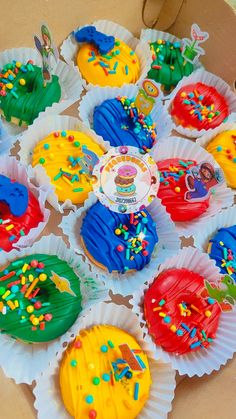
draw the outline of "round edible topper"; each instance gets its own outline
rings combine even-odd
[[[114,212],[125,213],[132,213],[137,212],[148,206],[156,196],[159,186],[159,176],[155,162],[151,156],[147,153],[143,154],[143,150],[129,146],[121,146],[119,147],[110,149],[107,153],[100,157],[98,164],[94,167],[93,174],[94,181],[93,186],[94,191],[101,203]]]

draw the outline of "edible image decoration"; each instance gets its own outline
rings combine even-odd
[[[55,62],[59,59],[59,54],[57,49],[53,43],[52,37],[51,33],[49,29],[46,25],[42,25],[41,28],[41,33],[42,39],[41,41],[37,35],[34,36],[34,39],[35,45],[41,56],[42,62],[42,71],[44,82],[45,83],[49,82],[52,78],[51,73],[51,66],[52,68],[51,60],[52,56],[54,58]]]
[[[205,55],[205,51],[198,45],[201,43],[205,42],[209,37],[209,36],[208,32],[202,32],[198,25],[194,23],[191,27],[191,40],[187,38],[183,39],[183,49],[182,54],[185,60],[191,63],[192,63],[196,62],[198,58],[202,55]]]
[[[159,177],[156,165],[149,153],[143,154],[143,150],[138,149],[134,147],[122,146],[120,147],[111,149],[108,153],[101,157],[99,162],[95,167],[93,172],[94,180],[93,185],[94,191],[101,203],[113,211],[121,213],[132,213],[141,210],[149,205],[156,196],[159,186]]]
[[[217,301],[218,301],[223,312],[233,310],[233,306],[235,305],[236,301],[236,284],[233,278],[229,275],[225,275],[225,276],[221,278],[221,280],[216,283],[211,283],[207,281],[205,281],[205,285],[209,296],[213,299]]]
[[[185,194],[185,200],[188,201],[193,201],[193,202],[205,200],[210,194],[210,192],[214,192],[213,188],[216,187],[223,182],[224,178],[223,174],[221,169],[215,167],[211,164],[207,162],[203,162],[189,169],[189,172],[185,180],[188,190]]]
[[[142,87],[140,88],[137,96],[135,100],[135,104],[139,111],[140,112],[144,114],[145,116],[149,115],[153,108],[155,104],[157,97],[159,97],[159,88],[156,82],[152,80],[148,79],[144,79],[142,83]]]

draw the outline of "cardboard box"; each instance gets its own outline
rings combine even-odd
[[[142,20],[142,10],[143,0],[79,0],[36,0],[19,0],[11,4],[1,0],[0,50],[14,47],[27,46],[33,47],[33,34],[39,32],[41,22],[47,22],[54,35],[55,41],[59,45],[69,32],[79,25],[92,22],[97,19],[107,19],[115,21],[121,24],[138,36],[143,25]],[[204,46],[206,54],[202,61],[207,69],[221,77],[232,86],[236,76],[236,49],[235,45],[236,33],[236,17],[232,8],[222,0],[147,0],[145,12],[145,21],[151,23],[157,19],[156,28],[168,31],[180,37],[189,36],[191,24],[196,21],[203,30],[209,31],[210,38]],[[168,417],[172,419],[200,419],[235,419],[236,369],[236,358],[219,371],[201,379],[177,378],[178,383],[172,412]],[[6,378],[0,369],[0,419],[32,419],[37,416],[33,406],[34,399],[30,387],[23,385],[15,385],[13,381]],[[61,218],[60,214],[51,217],[51,221],[47,229],[57,234],[57,226]],[[75,114],[76,107],[70,110],[71,115]],[[119,299],[119,302],[126,301],[125,299]]]

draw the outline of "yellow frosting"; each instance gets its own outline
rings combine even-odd
[[[82,150],[82,146],[86,146],[88,150],[94,152],[97,156],[101,156],[104,152],[100,146],[93,141],[93,139],[81,132],[68,130],[51,133],[45,138],[39,142],[33,151],[32,160],[32,165],[42,164],[51,180],[51,184],[55,186],[55,190],[59,201],[63,202],[67,199],[71,200],[73,204],[79,204],[84,202],[87,198],[89,193],[92,189],[92,176],[85,173],[79,173],[81,167],[79,163],[77,163],[73,166],[68,158],[78,159],[84,157],[84,153]]]
[[[65,352],[60,367],[60,384],[61,392],[65,407],[74,419],[92,419],[96,417],[98,419],[131,419],[136,417],[141,410],[148,397],[151,383],[151,380],[147,357],[142,351],[134,338],[122,330],[112,326],[99,325],[82,331],[69,346]],[[132,378],[125,377],[118,379],[117,377],[128,364],[126,362],[118,365],[118,370],[114,373],[112,363],[123,358],[119,346],[125,343],[129,345],[130,349],[138,351],[138,355],[146,366],[141,372],[132,371]],[[138,396],[136,401],[134,395],[134,388],[139,386]],[[104,380],[104,374],[108,381]]]
[[[138,57],[127,44],[120,40],[116,39],[116,45],[110,52],[105,55],[101,55],[98,50],[94,45],[87,43],[81,45],[77,57],[77,64],[81,73],[83,78],[89,83],[101,86],[117,86],[119,87],[126,83],[135,83],[138,79],[140,75],[140,67]],[[99,64],[102,62],[106,65],[104,67]],[[109,72],[113,70],[113,74]],[[91,55],[93,51],[94,56]]]
[[[212,154],[215,159],[221,167],[225,175],[226,181],[229,186],[236,189],[236,130],[230,130],[221,133],[215,136],[206,147],[207,151]]]

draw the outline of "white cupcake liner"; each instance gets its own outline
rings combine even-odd
[[[123,274],[119,273],[109,273],[93,264],[84,254],[84,250],[80,241],[80,232],[83,220],[91,206],[97,202],[96,196],[91,192],[89,197],[86,201],[83,208],[78,209],[76,212],[71,212],[68,216],[64,216],[60,225],[63,231],[69,238],[70,245],[76,253],[83,254],[87,263],[91,266],[92,272],[95,272],[104,282],[107,288],[110,288],[114,294],[120,294],[125,296],[129,295],[149,278],[155,277],[158,265],[172,255],[176,253],[180,247],[180,241],[173,223],[158,199],[154,199],[147,209],[156,224],[156,229],[158,237],[158,243],[155,248],[152,255],[151,260],[142,270]]]
[[[135,84],[137,84],[145,78],[150,67],[152,61],[151,54],[149,46],[145,41],[141,41],[136,38],[126,29],[120,25],[114,22],[106,20],[97,20],[91,24],[96,27],[97,30],[103,33],[108,35],[112,35],[126,43],[136,53],[139,60],[140,66],[140,76]],[[62,44],[60,51],[61,55],[68,64],[72,65],[76,65],[76,58],[79,47],[79,45],[74,38],[73,31]],[[78,66],[76,66],[79,73],[84,86],[86,90],[89,90],[96,86],[90,83],[88,84],[81,74],[79,70]],[[74,30],[76,31],[90,25],[84,25]]]
[[[45,111],[51,110],[49,111],[55,113],[61,112],[67,108],[80,98],[83,88],[81,81],[76,68],[74,66],[70,66],[60,60],[58,60],[53,69],[51,73],[58,76],[61,88],[61,98],[59,102],[54,104],[51,106],[46,107]],[[31,59],[33,60],[35,65],[42,67],[42,63],[39,52],[35,49],[31,48],[15,48],[6,50],[0,53],[0,68],[13,60],[16,60],[22,62],[26,62]],[[20,127],[14,124],[7,122],[3,117],[2,119],[3,123],[6,127],[9,133],[10,134],[15,135],[20,133],[26,129],[26,127]]]
[[[166,159],[175,158],[194,160],[198,163],[206,161],[219,168],[219,166],[216,162],[211,154],[194,142],[178,137],[171,137],[157,143],[152,149],[150,153],[156,162]],[[230,207],[233,203],[233,194],[230,188],[228,188],[225,181],[214,188],[215,193],[210,195],[210,204],[207,210],[202,215],[197,218],[187,222],[175,222],[176,227],[179,234],[188,237],[194,234],[201,229],[204,222],[208,222],[210,218],[216,214],[224,208]]]
[[[112,303],[107,304],[101,303],[91,309],[87,316],[80,319],[80,322],[75,324],[71,338],[79,334],[80,330],[88,328],[99,324],[112,325],[126,331],[136,339],[140,346],[146,353],[148,358],[152,382],[150,390],[149,397],[137,418],[142,419],[147,419],[151,418],[160,419],[165,419],[171,408],[172,401],[174,397],[175,383],[175,371],[170,368],[170,364],[166,364],[161,361],[154,360],[152,351],[150,351],[149,347],[142,338],[142,332],[137,317],[126,306],[119,306]],[[37,379],[36,386],[33,391],[36,399],[35,406],[38,412],[38,419],[43,419],[47,418],[56,419],[70,419],[71,417],[65,408],[61,396],[58,377],[61,359],[66,348],[60,348],[57,356],[54,355],[54,362],[49,371],[44,373]]]
[[[6,376],[14,379],[16,383],[25,383],[29,384],[40,374],[47,369],[54,358],[55,353],[61,348],[64,342],[70,339],[71,329],[69,329],[64,335],[52,341],[47,343],[27,344],[20,341],[16,340],[5,334],[0,334],[0,364]],[[42,238],[31,247],[22,249],[20,253],[14,250],[7,254],[0,254],[0,265],[2,266],[22,257],[33,254],[40,253],[52,255],[56,255],[61,259],[67,262],[77,275],[79,277],[82,297],[82,310],[78,317],[79,318],[94,304],[104,300],[107,295],[107,291],[102,283],[98,279],[91,281],[91,278],[95,278],[91,273],[87,265],[83,262],[82,258],[75,254],[72,250],[68,249],[61,238],[52,234]]]
[[[155,354],[156,359],[161,359],[166,362],[171,363],[172,367],[178,371],[180,375],[186,374],[190,377],[195,376],[201,377],[205,374],[210,374],[214,371],[218,371],[233,355],[236,350],[236,313],[235,309],[230,312],[222,312],[220,319],[219,326],[216,332],[216,338],[211,344],[207,350],[203,348],[197,351],[181,355],[176,355],[168,352],[156,345],[149,334],[143,310],[143,299],[145,292],[151,285],[152,281],[149,281],[135,293],[132,300],[130,301],[133,306],[132,311],[138,315],[141,324],[144,325],[143,329],[144,339],[151,347]],[[161,265],[156,276],[165,270],[173,268],[186,268],[201,275],[210,282],[217,282],[220,277],[220,273],[214,262],[205,254],[196,249],[189,247],[183,249],[176,255]]]
[[[235,93],[231,90],[230,86],[223,80],[215,75],[202,69],[199,69],[187,77],[183,77],[183,78],[172,92],[169,97],[170,100],[165,103],[165,105],[169,112],[173,100],[176,95],[181,88],[190,84],[194,83],[201,82],[213,87],[226,99],[229,109],[229,115],[234,112],[236,112],[236,97]],[[200,129],[202,130],[195,129],[185,128],[180,125],[175,124],[175,120],[174,122],[176,131],[186,137],[193,138],[197,138],[205,134],[209,133],[212,129]]]
[[[107,87],[103,88],[97,87],[86,93],[83,97],[78,108],[79,112],[79,116],[82,120],[89,128],[93,128],[93,114],[95,106],[101,105],[105,100],[109,99],[113,99],[119,96],[127,96],[128,98],[132,98],[137,96],[139,89],[139,87],[135,85],[125,85],[120,88]],[[158,98],[150,114],[154,123],[156,123],[157,141],[162,138],[168,137],[171,133],[174,126],[170,117],[170,116],[162,104],[161,98]]]
[[[28,234],[24,236],[21,236],[17,242],[13,244],[13,249],[20,249],[23,247],[30,246],[34,242],[44,229],[48,222],[50,215],[50,210],[45,208],[45,204],[47,197],[50,192],[50,188],[45,185],[40,186],[42,187],[37,187],[31,183],[28,176],[26,167],[17,161],[15,157],[10,157],[6,155],[2,155],[0,158],[0,174],[7,176],[26,186],[28,190],[30,190],[38,200],[40,209],[43,216],[43,220],[39,223],[37,227],[31,228]]]
[[[15,139],[14,136],[10,135],[7,129],[3,125],[1,118],[0,119],[0,155],[7,153],[8,153]]]
[[[46,114],[35,120],[33,124],[23,133],[20,139],[20,145],[19,156],[22,163],[28,166],[28,171],[31,178],[33,178],[37,185],[45,185],[50,186],[52,191],[47,198],[48,202],[58,211],[62,212],[66,209],[76,209],[76,205],[72,204],[71,200],[67,199],[64,203],[59,203],[58,198],[55,192],[55,187],[50,183],[50,179],[42,165],[38,164],[33,168],[32,165],[32,153],[38,142],[54,131],[67,130],[74,130],[82,132],[90,137],[93,141],[101,146],[105,150],[109,148],[109,143],[104,141],[101,136],[96,135],[93,131],[88,128],[77,118],[65,115],[51,115],[47,116]]]
[[[163,40],[166,42],[168,41],[172,43],[176,42],[180,42],[180,44],[183,44],[183,40],[170,33],[154,29],[142,29],[140,35],[140,40],[147,41],[145,42],[151,43],[155,42],[159,39]],[[196,60],[193,64],[194,71],[198,69],[203,67],[202,63],[198,60]]]
[[[234,206],[223,211],[210,219],[204,226],[200,232],[196,232],[194,239],[194,245],[199,249],[207,253],[208,244],[210,239],[214,237],[217,232],[220,228],[225,228],[230,227],[236,224],[236,204]]]

